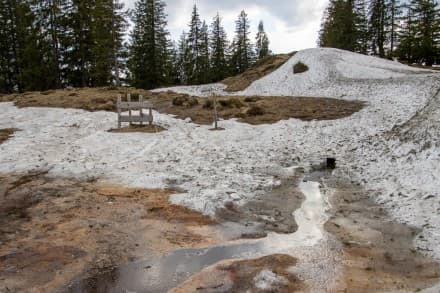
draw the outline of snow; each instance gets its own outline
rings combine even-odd
[[[265,269],[266,270],[262,270],[254,279],[256,289],[257,288],[265,291],[273,289],[280,286],[281,285],[286,285],[288,282],[286,278],[282,276],[276,275],[273,271]]]
[[[255,82],[247,89],[236,95],[266,95],[326,97],[366,101],[367,107],[350,117],[338,120],[305,122],[293,119],[270,125],[252,126],[232,120],[220,122],[227,131],[211,132],[208,126],[200,126],[157,113],[158,122],[169,130],[158,134],[118,134],[106,132],[116,123],[116,114],[103,112],[93,113],[73,109],[16,108],[10,103],[0,103],[0,128],[20,128],[14,138],[0,145],[0,172],[7,172],[46,169],[53,176],[95,177],[135,187],[157,188],[162,187],[178,187],[186,191],[173,197],[173,201],[210,215],[220,206],[230,201],[242,204],[256,195],[267,191],[277,184],[276,176],[292,166],[314,164],[329,156],[337,157],[338,167],[334,176],[345,176],[354,182],[358,182],[371,192],[371,197],[386,208],[392,216],[403,222],[422,228],[423,238],[417,238],[416,244],[428,254],[440,259],[440,174],[439,110],[440,106],[440,75],[436,72],[409,67],[394,62],[334,49],[310,49],[299,52],[275,72]],[[223,84],[170,88],[159,91],[171,90],[206,97],[213,92],[225,96]],[[305,73],[293,74],[293,66],[298,62],[304,62],[310,69]]]

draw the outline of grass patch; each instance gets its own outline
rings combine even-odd
[[[260,116],[265,114],[265,110],[261,107],[257,105],[253,105],[246,111],[247,115],[252,116]]]
[[[107,132],[116,133],[158,133],[166,130],[168,130],[158,125],[132,125],[118,129],[112,129]]]
[[[304,73],[305,72],[309,70],[308,66],[301,62],[299,62],[294,65],[293,70],[294,74]]]
[[[309,97],[266,97],[254,96],[250,97],[238,96],[218,97],[218,117],[224,119],[236,118],[240,121],[254,125],[275,123],[279,121],[294,118],[306,121],[317,120],[333,120],[347,117],[360,110],[364,107],[364,103],[359,101],[349,101],[329,98]],[[20,95],[16,94],[0,97],[0,101],[14,101],[17,107],[50,107],[83,109],[89,111],[109,111],[116,112],[115,105],[118,93],[125,95],[126,89],[109,90],[105,88],[58,90],[51,94],[43,95],[38,92],[31,92]],[[127,91],[142,94],[146,100],[150,101],[158,112],[175,115],[179,119],[191,118],[193,123],[205,125],[211,125],[213,121],[213,100],[175,93],[170,91],[166,92],[154,93],[149,91],[136,89]],[[76,92],[75,96],[69,95]],[[115,114],[115,124],[117,119]]]
[[[292,53],[290,54],[284,54],[268,56],[260,60],[253,66],[242,74],[224,79],[222,82],[228,86],[224,91],[231,92],[235,92],[244,90],[248,87],[255,81],[273,72],[283,65],[287,61],[296,53]]]
[[[0,129],[0,144],[1,144],[13,136],[13,134],[18,130],[13,128],[9,128],[7,129]]]
[[[196,106],[199,103],[197,99],[193,97],[187,96],[178,96],[174,98],[172,102],[174,106],[179,106],[188,107],[188,108]]]

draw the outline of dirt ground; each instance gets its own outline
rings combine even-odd
[[[301,205],[304,199],[304,195],[298,190],[298,184],[301,179],[298,175],[290,178],[275,178],[281,181],[280,185],[274,188],[269,192],[255,194],[252,200],[241,206],[237,206],[232,203],[227,205],[223,208],[217,210],[216,217],[220,222],[232,222],[240,224],[242,226],[239,230],[240,235],[234,235],[234,231],[229,230],[230,238],[255,239],[266,237],[268,232],[274,232],[282,234],[290,234],[296,232],[298,228],[297,224],[293,215],[293,211],[297,210]]]
[[[10,129],[0,129],[0,144],[1,144],[7,140],[11,137],[13,136],[13,135],[17,130],[18,129],[14,129],[8,128]]]
[[[289,54],[284,54],[274,55],[266,57],[259,61],[253,66],[242,74],[224,79],[222,82],[228,86],[224,91],[231,92],[235,92],[245,90],[249,86],[255,81],[260,79],[265,76],[275,71],[291,58],[295,53],[291,53]]]
[[[353,184],[342,180],[332,179],[329,185],[337,189],[336,193],[330,199],[332,216],[325,226],[326,230],[335,236],[343,245],[343,267],[342,276],[338,281],[340,285],[337,289],[344,292],[416,292],[434,285],[440,281],[440,264],[427,257],[423,256],[420,250],[413,246],[413,240],[418,233],[417,229],[393,221],[380,206],[374,204],[368,196],[368,192]]]
[[[133,125],[135,124],[117,129],[119,128],[109,130],[109,132],[116,133],[137,133],[135,132],[144,133],[158,133],[166,130],[166,129],[158,125]]]
[[[153,103],[155,109],[161,113],[171,114],[181,119],[191,118],[195,124],[209,125],[213,123],[213,104],[212,100],[171,92],[153,93],[145,90],[108,88],[87,88],[83,89],[69,89],[44,92],[33,92],[3,96],[0,101],[14,101],[17,107],[51,107],[83,109],[89,111],[116,111],[115,106],[117,95],[130,92],[135,101],[140,94]],[[345,118],[359,111],[364,107],[365,103],[358,101],[348,101],[336,99],[313,97],[250,97],[230,96],[218,98],[218,114],[221,119],[237,118],[242,122],[255,125],[275,123],[279,121],[294,118],[306,121],[317,120],[331,120]]]
[[[256,259],[236,261],[228,261],[219,264],[207,269],[191,278],[179,287],[170,291],[170,293],[175,293],[198,292],[202,293],[215,292],[276,292],[283,293],[296,292],[303,288],[303,283],[294,275],[287,270],[296,264],[298,260],[288,255],[276,254]],[[264,271],[269,272],[269,277],[260,274]],[[265,288],[265,284],[270,284],[270,288]]]
[[[43,173],[31,173],[27,174],[0,174],[0,292],[51,292],[83,274],[95,274],[125,263],[150,255],[160,255],[179,248],[208,246],[220,242],[214,220],[183,207],[170,204],[168,197],[173,194],[173,190],[157,190],[129,189],[124,187],[104,185],[94,182],[81,182],[69,179],[49,178]]]

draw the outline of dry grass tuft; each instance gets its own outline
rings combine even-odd
[[[13,136],[13,134],[18,130],[16,129],[11,128],[7,129],[0,129],[0,144],[1,144]]]
[[[301,62],[299,62],[294,65],[293,70],[294,74],[304,73],[305,72],[309,70],[308,66]]]
[[[282,54],[278,55],[268,56],[259,61],[253,66],[242,74],[224,79],[222,82],[228,86],[224,91],[231,92],[235,92],[245,90],[249,86],[255,81],[273,72],[283,65],[286,61],[290,59],[295,53],[289,54]]]

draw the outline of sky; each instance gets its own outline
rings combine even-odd
[[[188,31],[188,24],[190,20],[193,4],[197,5],[201,19],[206,20],[209,25],[213,18],[218,12],[222,18],[222,22],[228,34],[229,39],[232,39],[234,35],[235,23],[241,10],[245,10],[249,17],[251,28],[251,37],[254,41],[259,21],[262,20],[270,41],[270,49],[275,53],[286,53],[303,49],[316,47],[316,42],[318,37],[318,33],[323,12],[329,0],[165,0],[168,17],[168,30],[170,31],[172,39],[178,40],[183,30]],[[134,2],[137,0],[122,0],[125,4],[127,8],[134,8]]]

